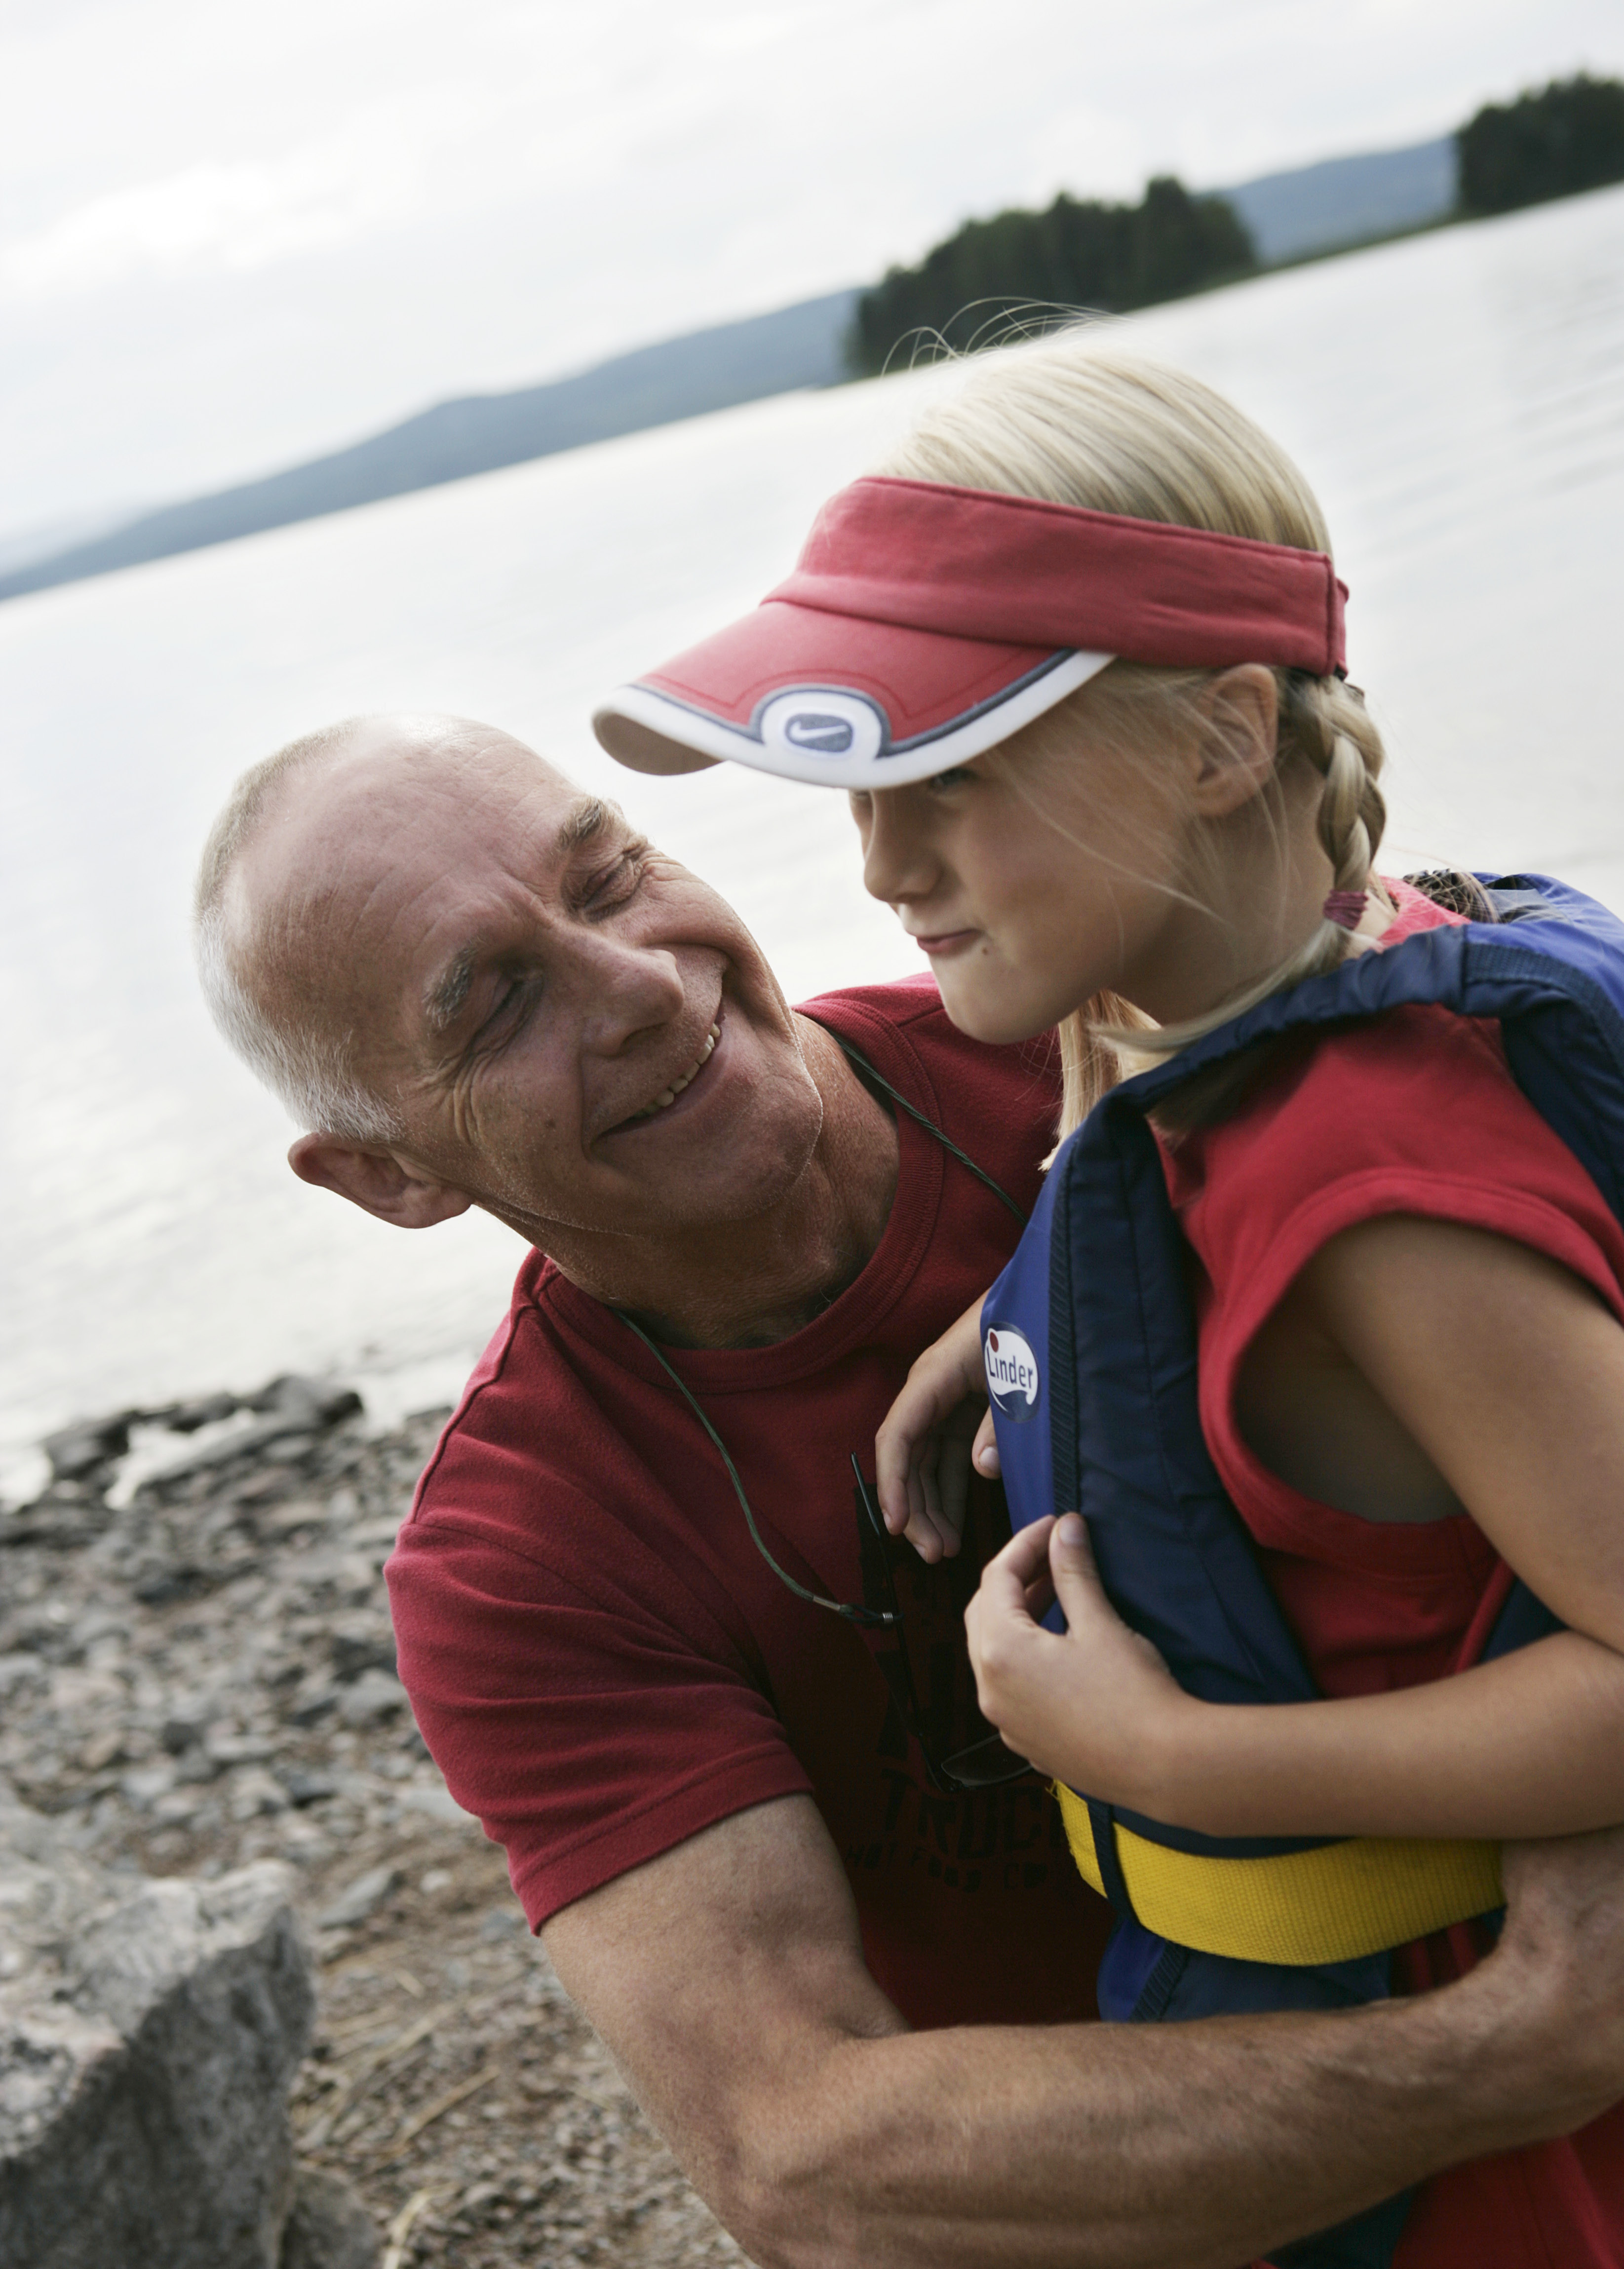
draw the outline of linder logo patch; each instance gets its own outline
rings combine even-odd
[[[1022,1333],[1010,1326],[1001,1325],[987,1328],[984,1341],[984,1364],[989,1394],[1000,1415],[1016,1423],[1024,1423],[1036,1415],[1040,1387],[1039,1370],[1034,1352]]]

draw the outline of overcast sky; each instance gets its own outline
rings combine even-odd
[[[1074,192],[1135,197],[1152,172],[1214,187],[1323,156],[1400,144],[1450,129],[1482,102],[1577,69],[1624,70],[1622,0],[278,0],[276,7],[223,7],[218,0],[0,0],[0,531],[217,486],[343,442],[449,394],[524,384],[629,345],[871,278],[976,213]]]

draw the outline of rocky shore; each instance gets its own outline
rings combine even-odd
[[[517,2263],[621,2263],[682,2269],[743,2259],[691,2192],[558,1984],[510,1892],[501,1856],[449,1797],[417,1733],[395,1669],[380,1569],[445,1413],[424,1412],[388,1434],[368,1434],[355,1395],[290,1378],[248,1397],[123,1414],[69,1430],[48,1444],[55,1478],[36,1502],[0,1513],[0,1782],[48,1823],[59,1874],[78,1857],[144,1896],[142,1877],[188,1878],[206,1908],[209,1885],[267,1861],[284,1863],[315,1975],[314,2032],[292,2081],[292,2143],[309,2199],[321,2197],[321,2175],[343,2176],[365,2203],[385,2268],[496,2269]],[[283,2258],[325,2269],[290,2222]],[[21,1962],[0,1933],[0,1992]]]

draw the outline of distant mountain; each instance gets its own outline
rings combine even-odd
[[[837,383],[846,376],[841,345],[858,294],[848,290],[635,351],[569,378],[512,392],[447,401],[358,444],[259,480],[142,514],[112,529],[0,572],[0,600],[200,548],[790,390]]]
[[[1456,139],[1451,136],[1403,149],[1326,160],[1305,168],[1269,175],[1222,192],[1249,229],[1261,262],[1272,264],[1400,232],[1444,218],[1456,206]]]
[[[107,508],[61,517],[0,533],[0,575],[34,561],[58,556],[70,547],[81,546],[92,538],[129,524],[139,507],[128,502],[121,509]]]
[[[358,444],[253,482],[128,518],[85,514],[77,524],[0,537],[0,601],[797,388],[831,386],[848,376],[844,344],[861,292],[856,288],[636,350],[568,378],[510,392],[447,401]],[[1447,137],[1410,148],[1332,160],[1252,181],[1222,193],[1244,220],[1266,265],[1443,218],[1455,203],[1454,137]]]

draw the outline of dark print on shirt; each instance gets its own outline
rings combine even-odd
[[[1035,1778],[956,1795],[938,1794],[900,1769],[882,1768],[887,1805],[881,1835],[866,1846],[847,1845],[844,1856],[848,1871],[894,1870],[921,1874],[948,1888],[971,1894],[991,1885],[1009,1892],[1035,1890],[1046,1881],[1051,1865],[1071,1867],[1061,1817],[1045,1786]]]
[[[920,1871],[946,1888],[974,1892],[993,1879],[1008,1890],[1033,1889],[1045,1879],[1052,1858],[1067,1858],[1059,1809],[1037,1779],[952,1794],[934,1788],[909,1724],[914,1706],[931,1755],[939,1761],[991,1736],[993,1729],[978,1707],[963,1618],[985,1563],[1008,1536],[1008,1515],[1000,1489],[972,1481],[962,1551],[929,1567],[904,1540],[879,1536],[854,1488],[853,1499],[860,1558],[863,1604],[876,1612],[900,1606],[903,1623],[866,1632],[871,1653],[886,1683],[888,1701],[877,1742],[885,1804],[879,1835],[864,1844],[846,1844],[845,1860],[851,1869]]]

